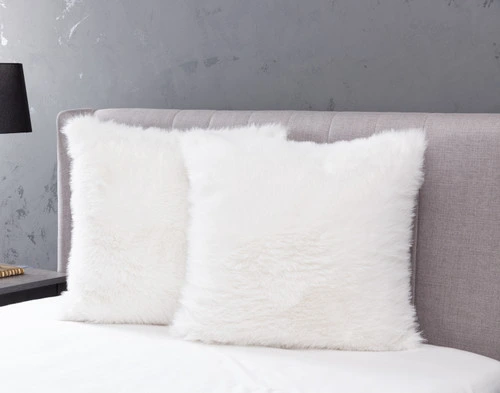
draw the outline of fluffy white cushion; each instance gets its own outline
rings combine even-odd
[[[91,116],[71,119],[64,129],[68,141],[69,153],[72,159],[71,180],[72,195],[71,204],[73,221],[72,244],[68,269],[68,292],[64,294],[63,319],[108,323],[137,323],[166,324],[171,322],[185,274],[188,182],[178,140],[186,133],[174,130],[168,132],[155,128],[145,129],[101,121]],[[217,131],[191,130],[193,134],[229,135],[227,139],[273,137],[285,138],[286,132],[282,126],[262,126]]]
[[[191,188],[187,275],[180,308],[174,318],[171,332],[186,339],[212,342],[306,348],[314,347],[353,350],[401,350],[415,347],[422,341],[416,326],[414,309],[410,303],[409,256],[413,210],[418,190],[423,180],[422,165],[426,143],[424,133],[418,129],[402,132],[389,131],[364,139],[322,145],[306,142],[267,141],[263,144],[247,143],[199,134],[186,137],[182,143]]]

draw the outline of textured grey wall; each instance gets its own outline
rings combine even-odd
[[[280,0],[276,1],[190,0],[107,0],[0,0],[0,62],[16,61],[24,63],[34,131],[31,135],[0,135],[0,261],[56,269],[56,233],[55,118],[58,111],[76,107],[148,107],[171,108],[359,110],[391,111],[500,112],[500,0]]]

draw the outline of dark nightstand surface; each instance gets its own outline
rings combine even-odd
[[[14,276],[10,277],[0,278],[0,295],[9,294],[55,285],[66,283],[66,274],[52,271],[32,268],[26,267],[28,268],[24,268],[25,272],[23,275]]]

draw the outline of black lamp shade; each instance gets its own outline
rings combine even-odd
[[[22,64],[16,63],[0,63],[0,134],[32,132],[29,109],[26,90]]]

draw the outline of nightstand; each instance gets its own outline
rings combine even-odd
[[[60,295],[66,288],[66,274],[52,271],[32,268],[25,268],[25,274],[17,276],[8,277],[4,278],[0,278],[0,306],[31,300]]]

